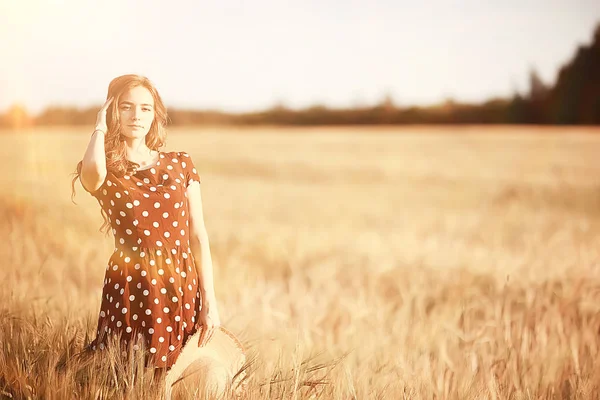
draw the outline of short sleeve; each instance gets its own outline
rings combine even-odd
[[[94,191],[87,190],[89,189],[84,186],[82,179],[81,181],[81,175],[79,175],[79,178],[80,184],[84,190],[92,196],[96,198],[101,198],[99,197],[103,194],[102,191],[105,187],[107,179],[106,177],[104,181],[99,188]]]
[[[186,152],[181,152],[181,166],[182,166],[185,179],[184,186],[187,188],[189,184],[195,181],[200,183],[200,178],[198,172],[190,155]]]

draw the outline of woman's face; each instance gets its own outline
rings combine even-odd
[[[154,105],[154,100],[149,90],[142,86],[137,86],[125,92],[120,98],[118,106],[119,117],[121,130],[121,134],[127,137],[132,138],[144,137],[149,131],[155,116]]]

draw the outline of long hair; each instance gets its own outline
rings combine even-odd
[[[166,144],[167,110],[157,90],[148,78],[133,74],[127,74],[115,78],[110,82],[106,98],[115,97],[107,110],[106,119],[108,129],[105,135],[105,150],[107,174],[111,173],[119,178],[128,175],[132,175],[140,165],[126,159],[126,143],[121,134],[121,127],[118,109],[120,98],[129,90],[135,87],[141,86],[149,90],[153,97],[154,103],[155,116],[145,140],[147,147],[157,151]],[[81,175],[82,161],[77,164],[72,183],[72,202],[75,196],[75,183]],[[108,216],[101,207],[104,223],[100,229],[101,231],[106,228],[104,233],[108,234],[110,226]]]

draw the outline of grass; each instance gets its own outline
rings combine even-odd
[[[260,128],[235,130],[222,128],[172,129],[166,150],[188,150],[201,174],[205,217],[211,241],[219,308],[223,324],[241,338],[251,355],[247,399],[577,399],[600,398],[600,233],[600,137],[596,128],[468,127],[344,128]],[[24,132],[0,132],[0,221],[0,280],[0,398],[31,399],[160,399],[161,387],[134,357],[128,364],[109,351],[104,357],[74,358],[94,334],[105,265],[112,250],[112,239],[97,231],[102,222],[98,203],[78,185],[75,206],[70,200],[70,175],[83,153],[89,136],[86,129],[49,128]]]

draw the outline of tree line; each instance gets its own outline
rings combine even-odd
[[[175,125],[227,124],[232,125],[342,125],[405,124],[543,124],[600,125],[600,23],[594,31],[591,45],[580,45],[571,60],[561,67],[554,85],[545,85],[534,70],[530,71],[528,92],[524,94],[515,93],[511,98],[496,98],[477,104],[462,103],[449,100],[442,104],[423,107],[412,106],[398,107],[389,95],[378,104],[371,106],[337,109],[324,106],[315,106],[300,110],[295,110],[279,105],[263,111],[247,113],[229,113],[207,110],[197,110],[169,109],[169,124]],[[79,109],[72,107],[49,107],[37,116],[30,116],[24,107],[16,105],[0,116],[0,127],[46,126],[53,125],[89,125],[94,123],[98,108]]]

